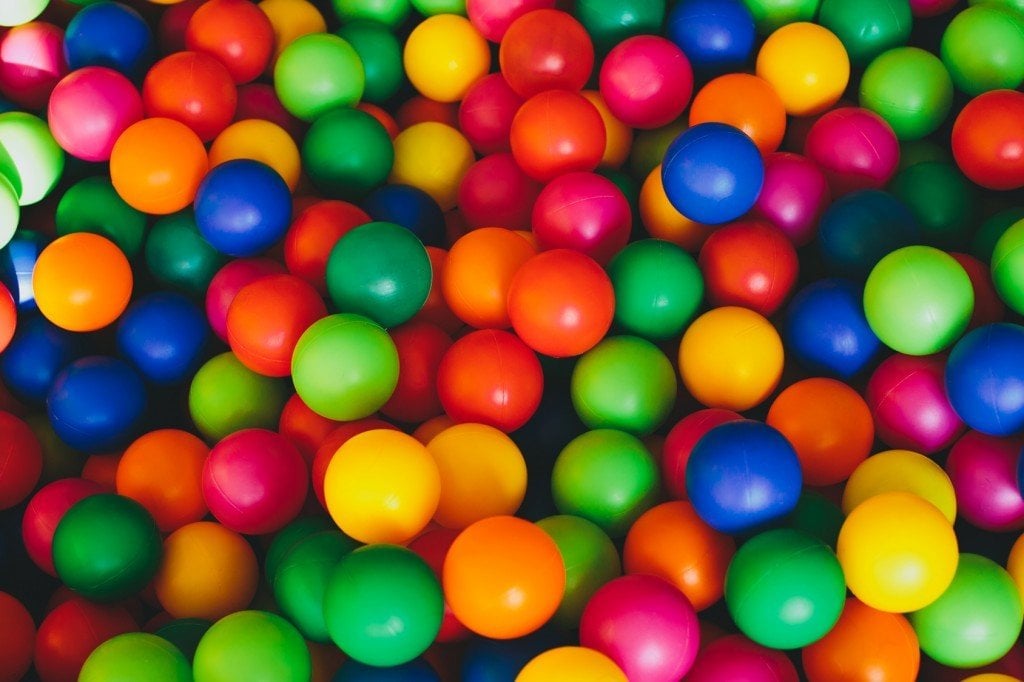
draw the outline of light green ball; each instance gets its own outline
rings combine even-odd
[[[104,642],[89,655],[79,674],[78,682],[192,682],[192,672],[188,662],[179,649],[166,640],[156,635],[140,632],[133,632],[116,636]]]
[[[940,51],[941,57],[958,89],[972,97],[991,90],[1002,89],[1016,89],[1024,80],[1024,16],[999,6],[980,5],[970,7],[956,15],[946,28],[941,40]]]
[[[33,21],[44,11],[49,4],[49,0],[7,0],[0,3],[0,26],[13,27]]]
[[[999,295],[1008,306],[1019,314],[1024,314],[1024,220],[1023,218],[1006,229],[996,242],[991,259],[991,269],[994,285]]]
[[[365,75],[362,63],[357,52],[347,41],[333,34],[316,33],[300,37],[286,47],[279,57],[274,68],[274,82],[275,90],[283,106],[293,115],[306,121],[311,121],[333,109],[357,105],[364,94]]]
[[[199,430],[209,441],[217,441],[237,431],[249,428],[276,429],[281,411],[289,396],[287,382],[258,374],[245,367],[231,351],[213,357],[202,366],[194,376],[189,390],[189,406],[191,417]]]
[[[218,621],[205,633],[196,650],[194,661],[194,682],[238,682],[242,681],[309,682],[312,672],[310,653],[300,633],[281,616],[262,611],[251,610],[237,612]]]
[[[36,116],[21,111],[10,111],[0,115],[0,144],[6,151],[20,179],[19,191],[19,202],[21,206],[36,204],[49,195],[61,178],[65,164],[65,154],[56,142],[45,122]]]
[[[865,71],[860,84],[860,106],[875,112],[888,122],[901,141],[918,140],[934,132],[947,118],[953,101],[953,84],[948,71],[940,59],[927,51],[914,47],[899,47],[885,52],[873,60]]]

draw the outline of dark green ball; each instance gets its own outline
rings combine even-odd
[[[800,497],[794,510],[787,519],[786,525],[790,527],[820,540],[829,546],[835,549],[841,527],[845,519],[842,509],[836,504],[830,501],[820,494],[812,492],[805,492]]]
[[[394,148],[391,139],[383,125],[371,115],[357,109],[339,108],[320,116],[309,129],[302,147],[302,162],[313,183],[322,191],[331,197],[347,200],[359,200],[372,190],[386,181],[394,161]]]
[[[323,643],[330,641],[323,609],[324,597],[330,577],[338,563],[359,545],[339,531],[325,531],[313,534],[299,541],[282,559],[277,569],[273,583],[273,593],[281,611],[307,639]]]
[[[906,44],[910,37],[912,26],[912,14],[908,0],[822,0],[819,11],[818,22],[837,36],[843,44],[854,66],[863,66],[886,50]]]
[[[211,622],[197,618],[185,618],[171,621],[157,629],[154,634],[168,641],[180,650],[187,660],[191,663],[199,643],[205,633],[212,626]]]
[[[107,177],[91,177],[80,181],[68,189],[62,197],[56,209],[55,218],[56,231],[59,236],[82,232],[98,234],[112,240],[130,260],[137,256],[142,246],[146,227],[146,216],[126,203],[117,193]]]
[[[607,51],[620,42],[630,37],[645,34],[660,34],[666,8],[665,0],[578,0],[575,4],[575,15],[590,35],[598,51]]]
[[[995,214],[985,220],[974,234],[971,245],[971,253],[986,264],[990,263],[996,244],[1009,227],[1024,219],[1024,207],[1012,207]]]
[[[366,81],[363,97],[365,101],[381,104],[396,94],[406,80],[403,65],[402,46],[392,32],[382,24],[370,21],[358,21],[346,25],[338,30],[337,34],[352,46],[362,61]]]
[[[162,218],[154,224],[147,239],[144,252],[146,263],[152,275],[160,284],[177,289],[194,296],[204,295],[214,275],[227,261],[226,257],[211,246],[199,233],[191,210]]]
[[[966,245],[971,233],[977,195],[973,186],[954,164],[938,162],[924,162],[905,168],[894,177],[889,186],[889,191],[910,209],[921,229],[926,243],[944,249],[959,249]]]

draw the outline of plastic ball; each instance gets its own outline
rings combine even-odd
[[[333,0],[334,9],[340,19],[345,22],[365,19],[375,21],[394,29],[403,22],[410,10],[410,4],[408,0]]]
[[[586,682],[592,680],[600,680],[604,682],[626,682],[627,678],[624,672],[607,656],[595,650],[583,647],[566,646],[548,650],[530,660],[519,672],[515,679],[519,682],[542,682],[555,679],[565,682]]]
[[[6,30],[4,36],[0,37],[0,92],[22,107],[33,110],[44,109],[54,86],[69,72],[63,49],[64,33],[60,27],[45,22],[37,21]]]
[[[939,59],[927,51],[914,47],[897,47],[883,53],[871,61],[861,80],[859,95],[860,105],[884,118],[901,141],[918,140],[934,132],[945,120],[951,108],[953,96],[953,84],[946,68]],[[890,3],[894,8],[900,3]]]
[[[205,305],[208,321],[211,328],[218,337],[227,343],[227,316],[232,302],[242,288],[255,281],[266,276],[284,273],[284,268],[276,261],[266,258],[232,260],[226,264],[212,277],[206,290]]]
[[[690,108],[689,121],[691,126],[711,122],[728,124],[742,131],[752,139],[762,154],[769,154],[777,149],[782,142],[786,126],[786,112],[780,98],[766,81],[754,75],[739,73],[732,73],[715,78],[699,90]]]
[[[287,386],[281,382],[258,374],[245,367],[232,352],[226,352],[211,358],[194,375],[189,391],[189,410],[193,421],[201,434],[210,441],[217,441],[239,430],[250,428],[272,429],[276,426],[280,412],[288,397]]]
[[[465,0],[466,13],[476,29],[489,41],[499,43],[510,25],[521,16],[536,9],[549,9],[555,6],[555,0]]]
[[[785,653],[760,646],[741,635],[729,635],[711,642],[699,653],[688,677],[688,682],[710,682],[727,679],[746,679],[758,682],[796,682],[800,679],[793,665]]]
[[[1021,17],[1010,10],[995,6],[977,6],[964,9],[949,22],[942,36],[940,52],[942,60],[957,88],[972,97],[988,91],[1002,89],[1016,89],[1024,79],[1024,35],[1021,31]]]
[[[458,535],[457,531],[439,527],[435,527],[421,534],[407,545],[409,549],[413,551],[425,561],[435,575],[438,581],[442,580],[443,565],[451,545]],[[470,636],[470,632],[465,627],[453,614],[449,605],[445,601],[443,614],[440,628],[435,639],[435,643],[440,644],[452,643],[464,641]]]
[[[52,134],[60,146],[70,154],[87,161],[108,161],[117,138],[131,125],[143,118],[142,100],[136,88],[126,77],[111,69],[100,67],[87,67],[69,74],[58,83],[49,99],[47,120]]]
[[[18,682],[28,671],[32,663],[33,646],[36,635],[36,628],[32,617],[21,602],[9,594],[0,592],[0,629],[4,644],[0,651],[0,665],[4,671],[0,677],[1,682]]]
[[[225,262],[224,257],[205,241],[198,232],[193,216],[188,213],[182,213],[157,220],[150,229],[145,241],[144,252],[145,261],[151,275],[161,285],[192,295],[203,296],[218,270]]]
[[[274,66],[274,83],[277,94],[287,111],[302,120],[311,121],[332,109],[356,105],[362,97],[365,86],[365,73],[357,52],[347,41],[335,35],[323,33],[314,33],[299,38],[284,48]]]
[[[254,119],[268,121],[282,128],[297,142],[301,139],[306,130],[304,122],[290,114],[281,103],[272,85],[256,82],[239,86],[235,122]]]
[[[1019,124],[1021,114],[1024,110],[1024,93],[1006,90],[987,92],[973,99],[960,111],[953,126],[951,146],[956,163],[967,177],[982,187],[999,190],[1016,189],[1024,185],[1024,158],[1017,151],[1024,141]]]
[[[215,57],[199,52],[178,52],[159,61],[149,70],[143,83],[142,95],[147,117],[162,117],[179,121],[191,129],[205,142],[209,142],[230,124],[234,116],[237,102],[237,92],[230,73]]]
[[[1017,482],[1017,471],[1019,464],[1021,445],[1018,439],[1001,439],[971,430],[963,436],[953,445],[945,464],[945,468],[955,490],[959,511],[963,518],[982,529],[999,532],[1021,529],[1024,525],[1024,500]]]
[[[80,670],[92,651],[108,639],[121,634],[138,630],[138,626],[123,607],[97,604],[78,597],[72,597],[54,608],[43,620],[38,628],[33,657],[37,674],[43,682],[77,682]]]
[[[219,620],[204,634],[195,652],[194,665],[195,682],[227,682],[242,677],[249,679],[268,677],[280,682],[301,682],[310,679],[311,671],[310,655],[306,645],[298,631],[284,619],[274,614],[262,611],[251,610],[237,612]]]
[[[968,327],[969,331],[985,325],[1003,321],[1006,316],[1006,307],[996,291],[991,275],[991,271],[984,262],[970,255],[952,252],[950,253],[964,269],[971,280],[975,296],[975,306]]]
[[[676,3],[667,16],[667,36],[681,48],[698,72],[715,74],[738,69],[746,64],[752,52],[756,37],[753,17],[742,0],[686,0]]]
[[[146,389],[138,375],[125,361],[103,356],[89,356],[70,363],[56,378],[47,397],[47,410],[54,430],[64,442],[76,449],[88,452],[108,450],[122,444],[132,436],[146,407]]]
[[[591,171],[597,167],[603,157],[607,140],[604,123],[597,108],[581,95],[567,90],[547,90],[529,98],[519,109],[513,121],[510,133],[510,145],[515,160],[527,175],[542,182],[547,182],[562,174],[575,171]]]
[[[1012,309],[1018,313],[1024,309],[1024,296],[1022,296],[1020,287],[1022,280],[1019,267],[1024,251],[1024,220],[1018,220],[1008,227],[995,244],[991,259],[991,274],[994,285],[1001,299]]]
[[[693,447],[709,430],[723,423],[742,419],[741,415],[729,410],[713,408],[698,410],[687,415],[677,422],[668,433],[661,449],[661,464],[663,481],[667,491],[671,497],[682,500],[686,499],[685,469]]]
[[[633,130],[624,123],[614,116],[600,93],[594,90],[586,90],[581,93],[598,111],[604,123],[606,135],[606,147],[599,166],[606,168],[618,168],[624,164],[630,153],[634,137]]]
[[[538,527],[545,531],[557,544],[566,568],[566,581],[565,594],[552,622],[568,627],[577,627],[585,607],[593,594],[607,582],[621,575],[621,567],[617,549],[606,533],[593,523],[577,516],[561,515],[548,517],[537,522]]]
[[[458,111],[459,128],[475,150],[483,154],[491,154],[510,150],[509,140],[512,122],[517,111],[524,100],[514,92],[500,73],[484,75],[470,86],[462,98]]]
[[[582,24],[566,12],[545,8],[528,12],[513,21],[502,36],[499,54],[500,69],[513,91],[523,98],[528,98],[547,90],[577,91],[583,88],[591,74],[594,61],[594,51],[590,36]]]
[[[0,143],[6,152],[3,174],[10,183],[3,183],[6,189],[13,189],[19,205],[26,206],[38,203],[51,193],[60,179],[65,165],[65,156],[44,121],[33,115],[18,111],[8,111],[0,115]],[[3,215],[6,221],[12,219],[17,222],[18,210],[10,202],[10,194],[5,192]],[[8,242],[11,225],[3,224],[4,237]],[[13,174],[9,169],[13,165]]]
[[[143,16],[136,10],[118,2],[99,2],[85,7],[76,13],[67,26],[64,39],[64,51],[69,67],[74,70],[86,66],[103,66],[116,70],[133,79],[140,78],[151,64],[154,56],[154,43],[152,31]]]
[[[399,430],[395,426],[382,420],[371,417],[342,423],[332,429],[322,441],[317,449],[313,459],[311,469],[312,485],[314,493],[323,508],[327,508],[324,492],[324,486],[327,469],[338,449],[354,436],[371,430],[386,429]]]
[[[951,405],[961,419],[971,428],[993,436],[1008,436],[1019,432],[1024,425],[1024,366],[1021,361],[1020,349],[1024,346],[1024,328],[1015,324],[1002,323],[984,326],[967,334],[953,347],[945,373],[945,386]]]
[[[236,84],[246,83],[256,79],[266,68],[272,55],[274,44],[273,27],[266,14],[250,3],[239,0],[217,0],[200,5],[192,15],[185,29],[185,43],[189,50],[209,54],[219,60],[227,69]]]
[[[514,230],[529,229],[533,206],[541,187],[521,170],[510,153],[497,153],[483,158],[472,165],[463,176],[458,193],[459,209],[467,223],[473,228],[499,226]]]
[[[441,282],[442,290],[449,307],[462,321],[476,328],[508,328],[511,324],[507,302],[513,279],[520,267],[536,254],[536,249],[520,235],[508,229],[497,227],[484,227],[467,233],[453,244]]]
[[[404,66],[410,81],[418,92],[436,101],[443,102],[453,102],[461,100],[476,81],[488,73],[490,66],[490,53],[486,40],[467,19],[453,14],[443,14],[430,17],[418,24],[406,40],[403,57]]]
[[[40,15],[46,8],[50,0],[31,0],[28,2],[5,8],[0,15],[0,26],[18,26],[30,22]],[[20,674],[15,674],[10,679],[16,679],[20,677]]]
[[[35,488],[43,468],[43,454],[39,441],[29,426],[15,415],[5,411],[0,411],[0,438],[4,444],[4,451],[0,461],[0,510],[13,507],[21,503]]]
[[[797,278],[798,263],[796,251],[784,234],[769,224],[758,221],[740,221],[715,231],[702,246],[698,263],[706,283],[709,302],[716,306],[734,305],[748,308],[769,317],[778,310],[791,292]]]
[[[818,118],[811,127],[806,139],[804,153],[824,171],[834,198],[862,189],[879,189],[887,184],[896,171],[900,156],[898,141],[891,127],[881,116],[868,110],[854,107],[845,107],[830,111]]]
[[[532,230],[542,250],[566,248],[579,251],[593,258],[600,264],[605,264],[627,244],[632,224],[632,217],[629,204],[624,195],[611,180],[594,173],[573,172],[559,176],[546,185],[537,198],[533,208]]]
[[[395,159],[395,150],[386,130],[373,116],[357,109],[339,108],[325,113],[316,120],[306,136],[302,148],[302,160],[311,181],[327,195],[352,200],[360,199],[385,181],[392,170]],[[339,153],[340,145],[344,145],[344,153]]]
[[[642,185],[638,199],[640,217],[644,228],[651,237],[668,241],[690,252],[696,252],[714,229],[710,226],[702,225],[682,215],[672,204],[666,195],[662,180],[662,168],[659,163],[648,174]]]
[[[425,192],[433,198],[444,212],[455,207],[460,182],[475,159],[471,146],[464,136],[451,126],[436,122],[423,122],[409,127],[402,131],[394,141],[394,164],[388,178],[388,182],[413,186]]]
[[[297,214],[286,235],[283,246],[285,262],[290,272],[306,281],[322,294],[327,294],[326,270],[331,250],[339,238],[356,226],[370,222],[370,217],[366,212],[352,204],[341,201],[326,200],[317,202]]]
[[[913,215],[905,205],[889,193],[870,189],[852,193],[838,199],[826,209],[820,221],[818,243],[824,263],[832,274],[862,280],[867,278],[874,266],[886,255],[903,247],[921,242],[920,230]]]
[[[77,182],[68,189],[61,198],[54,216],[57,235],[62,236],[78,232],[90,232],[110,239],[122,250],[129,259],[134,259],[142,248],[146,227],[146,216],[128,205],[119,197],[109,180],[98,175]]]
[[[246,159],[225,162],[209,171],[199,186],[195,198],[195,217],[200,234],[217,250],[227,255],[239,257],[254,256],[269,248],[283,237],[290,223],[291,211],[291,196],[288,186],[278,173],[263,163]]]
[[[156,293],[136,300],[123,315],[117,328],[117,339],[119,351],[134,364],[146,379],[159,384],[174,384],[190,377],[198,365],[208,337],[208,328],[205,317],[200,308],[183,296],[172,293]]]
[[[187,682],[192,679],[191,667],[183,654],[171,642],[150,633],[134,632],[118,635],[108,640],[95,649],[86,660],[79,675],[80,682],[126,682],[130,680],[140,682]]]
[[[905,492],[913,494],[927,501],[940,510],[951,524],[955,521],[957,513],[957,497],[950,479],[938,464],[924,455],[906,450],[889,450],[872,456],[860,464],[850,477],[843,491],[842,504],[843,511],[848,514],[869,499],[880,494],[892,492]]]
[[[314,642],[330,642],[324,611],[324,598],[333,572],[338,563],[356,547],[356,543],[339,532],[329,530],[314,533],[296,542],[281,559],[279,567],[275,571],[271,582],[275,598],[282,611],[304,636]]]
[[[600,74],[600,92],[612,114],[628,126],[635,128],[656,128],[666,125],[679,117],[689,102],[693,85],[693,76],[689,61],[681,49],[670,40],[652,35],[639,35],[627,39],[612,48],[602,63]],[[643,81],[647,86],[640,92],[635,86],[636,81]]]
[[[57,576],[53,563],[53,554],[52,547],[54,531],[63,516],[74,504],[88,496],[104,492],[99,484],[80,478],[68,478],[54,481],[40,488],[30,499],[22,517],[21,526],[22,541],[28,556],[38,567],[51,576]]]
[[[362,207],[375,221],[395,223],[404,227],[410,231],[426,245],[442,246],[447,244],[445,220],[444,214],[432,197],[420,189],[400,184],[391,184],[375,189],[362,203]]]
[[[910,37],[912,22],[910,3],[894,0],[871,0],[861,3],[844,0],[822,0],[817,20],[841,40],[854,66],[864,66],[887,50],[905,45]]]
[[[805,246],[813,240],[817,233],[819,219],[831,200],[831,194],[824,174],[817,164],[804,156],[785,152],[775,152],[765,156],[765,174],[762,189],[755,203],[753,210],[755,216],[766,219],[783,233],[797,247]]]
[[[260,162],[274,169],[282,178],[291,190],[295,189],[300,177],[300,154],[295,142],[289,133],[278,125],[267,120],[255,119],[237,120],[224,129],[215,139],[210,149],[209,157],[211,169],[232,160],[247,159]]]
[[[355,22],[342,27],[337,34],[349,43],[356,51],[363,66],[365,77],[365,86],[363,99],[370,102],[382,103],[394,96],[405,82],[405,73],[402,62],[402,48],[397,38],[386,27],[374,22]]]
[[[164,215],[176,212],[191,204],[208,169],[207,153],[198,136],[184,124],[168,118],[149,118],[134,124],[124,131],[115,143],[111,153],[110,164],[111,180],[119,195],[132,207],[150,214]]]
[[[767,81],[781,98],[788,114],[795,116],[810,116],[826,110],[840,99],[849,81],[850,69],[849,57],[839,38],[825,27],[806,22],[807,16],[804,21],[789,23],[771,33],[759,50],[756,62],[756,74]],[[816,6],[817,2],[809,3]]]

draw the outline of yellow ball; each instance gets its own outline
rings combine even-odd
[[[869,457],[855,469],[845,486],[842,502],[843,512],[847,514],[868,499],[882,493],[893,492],[907,492],[918,496],[931,503],[941,511],[950,524],[954,523],[957,509],[955,492],[948,475],[939,465],[926,456],[907,450],[889,450]]]
[[[293,192],[298,183],[301,170],[300,152],[293,138],[281,127],[269,121],[258,119],[247,119],[232,124],[219,134],[212,144],[209,155],[211,169],[230,160],[249,159],[263,163],[277,171]]]
[[[407,76],[414,87],[425,97],[440,102],[456,102],[461,100],[472,85],[490,71],[491,55],[487,41],[466,18],[451,14],[439,14],[426,19],[416,26],[407,39],[404,49],[403,61]]]
[[[627,159],[631,150],[633,139],[633,131],[613,115],[598,91],[587,90],[579,93],[586,99],[593,104],[600,114],[605,126],[606,136],[606,145],[604,154],[601,161],[602,166],[616,168],[622,165]]]
[[[424,122],[408,127],[394,139],[394,163],[389,179],[391,183],[406,184],[423,190],[435,200],[444,212],[456,207],[458,187],[464,175],[475,159],[471,145],[459,131],[447,125],[436,122]]]
[[[341,446],[330,461],[325,475],[324,494],[327,508],[333,520],[344,533],[363,543],[405,543],[424,529],[436,511],[440,495],[440,476],[433,458],[424,445],[411,436],[395,430],[380,429],[368,431],[353,437]]]
[[[547,651],[535,657],[523,668],[515,679],[518,682],[627,682],[627,678],[623,672],[610,658],[595,650],[582,647],[566,646]]]
[[[919,610],[935,601],[952,582],[959,559],[957,538],[950,523],[934,505],[918,496],[904,492],[889,492],[874,496],[856,507],[845,520],[838,537],[837,554],[851,592],[865,604],[881,611],[901,613]]]
[[[1021,596],[1022,602],[1024,602],[1024,535],[1021,535],[1014,544],[1009,555],[1006,569],[1013,579]]]
[[[639,196],[639,214],[645,229],[651,237],[671,242],[690,252],[697,252],[712,232],[713,228],[696,222],[682,215],[669,201],[665,192],[661,174],[662,166],[659,164],[649,173],[642,186]]]
[[[998,673],[984,673],[963,678],[962,682],[1022,682],[1019,678],[1004,674]]]
[[[276,60],[284,49],[298,38],[309,34],[326,32],[327,26],[323,16],[315,6],[306,0],[263,0],[257,5],[270,20],[275,38],[274,51],[272,62]]]
[[[819,25],[806,22],[797,22],[781,27],[768,37],[759,51],[756,62],[756,75],[768,81],[782,100],[788,115],[807,116],[823,112],[839,100],[846,88],[850,74],[849,58],[841,41],[829,30]]]
[[[679,350],[679,366],[682,379],[689,392],[705,406],[741,411],[749,409],[764,401],[776,387],[781,377],[784,359],[782,343],[778,333],[768,320],[756,312],[745,308],[729,306],[713,309],[697,318],[684,333]]]

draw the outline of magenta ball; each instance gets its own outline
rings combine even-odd
[[[944,381],[945,356],[941,355],[918,357],[896,354],[883,361],[870,377],[866,391],[866,399],[874,419],[877,437],[891,448],[906,449],[925,454],[932,454],[949,447],[963,430],[964,425],[953,409],[946,395]]]
[[[51,92],[61,78],[65,76],[68,70],[64,52],[64,32],[60,27],[44,22],[32,22],[11,29],[4,35],[0,36],[0,93],[26,109],[37,110],[44,109]],[[3,0],[14,2],[18,0]]]
[[[740,635],[731,635],[716,640],[707,645],[700,653],[686,679],[687,682],[722,682],[726,680],[742,680],[746,682],[798,682],[799,678],[796,669],[783,652],[763,647]]]
[[[532,211],[532,229],[542,250],[565,248],[582,252],[604,266],[628,243],[632,227],[632,217],[630,205],[620,189],[610,180],[596,173],[572,172],[558,177],[545,186],[538,197]]]
[[[819,218],[831,200],[830,190],[824,173],[818,165],[806,157],[798,154],[785,152],[774,152],[765,157],[764,185],[754,206],[754,215],[766,219],[781,231],[797,248],[806,245],[816,237]]]
[[[266,258],[249,258],[231,261],[222,267],[211,280],[207,290],[205,306],[208,321],[212,330],[222,340],[227,342],[227,312],[234,298],[243,287],[265,276],[286,273],[285,269],[279,262]]]
[[[458,192],[459,209],[468,226],[472,228],[483,227],[502,227],[515,230],[529,230],[533,208],[541,189],[541,184],[526,175],[515,161],[511,153],[500,153],[484,157],[470,166],[461,181]]]
[[[466,0],[466,12],[470,21],[477,30],[488,40],[495,43],[499,43],[512,22],[524,14],[534,10],[555,8],[557,0]]]
[[[689,671],[697,655],[700,640],[699,625],[695,610],[685,595],[675,587],[659,577],[638,574],[621,577],[610,581],[595,592],[587,604],[580,621],[580,645],[602,652],[618,664],[631,682],[676,682]]]
[[[958,511],[966,520],[982,529],[996,532],[1017,531],[1024,527],[1024,501],[1017,483],[1017,465],[1024,441],[1020,438],[999,438],[971,430],[963,435],[953,446],[947,459],[945,467],[955,490]]]
[[[242,534],[259,535],[277,531],[295,518],[303,506],[308,490],[309,473],[302,455],[290,441],[276,432],[260,429],[246,429],[227,436],[212,448],[203,468],[202,481],[203,497],[212,515],[225,527]]]
[[[524,100],[512,90],[501,73],[492,73],[478,80],[468,91],[459,106],[458,115],[459,128],[472,147],[480,154],[489,154],[510,151],[510,132],[513,119]]]
[[[833,110],[823,115],[812,125],[805,142],[804,154],[818,164],[824,171],[834,197],[863,189],[884,187],[896,172],[900,156],[899,144],[895,134],[887,122],[878,115],[866,109],[855,107],[846,107]]]
[[[71,73],[61,80],[53,90],[48,107],[48,123],[55,140],[69,154],[89,162],[101,162],[109,160],[114,144],[123,131],[143,118],[143,106],[141,96],[131,81],[117,71],[103,67],[86,67]]]
[[[105,492],[102,486],[93,481],[81,478],[67,478],[54,481],[42,487],[31,498],[23,513],[21,530],[23,545],[29,558],[41,569],[49,575],[57,577],[52,554],[53,538],[57,525],[67,511],[77,502],[87,497]]]
[[[643,35],[625,39],[609,52],[602,65],[599,77],[599,90],[612,114],[629,127],[647,129],[662,127],[678,118],[689,103],[693,88],[693,73],[689,60],[676,44],[664,38],[650,35]]]

